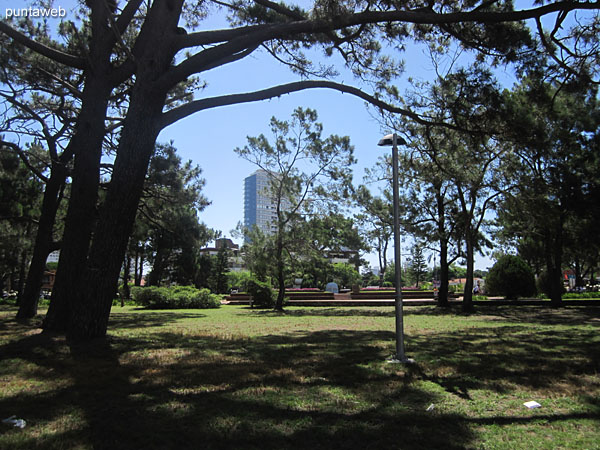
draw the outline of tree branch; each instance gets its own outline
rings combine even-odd
[[[37,42],[11,27],[7,23],[0,21],[0,31],[12,38],[12,39],[37,53],[61,64],[78,69],[85,69],[87,66],[87,59],[71,55],[52,48]]]
[[[129,0],[128,4],[123,9],[118,19],[116,20],[115,25],[116,32],[121,36],[125,31],[128,26],[131,22],[140,6],[143,0]]]
[[[18,145],[8,141],[0,140],[0,145],[7,147],[14,151],[19,157],[28,169],[37,177],[45,183],[48,183],[48,178],[44,175],[36,168],[31,164],[26,154]]]
[[[251,39],[260,34],[270,35],[265,40],[279,38],[286,39],[304,33],[314,33],[325,32],[370,23],[402,22],[417,24],[441,24],[478,22],[483,23],[494,23],[518,21],[532,19],[556,12],[570,12],[576,10],[594,10],[600,8],[600,2],[582,2],[560,1],[535,8],[516,11],[503,11],[495,12],[476,9],[464,12],[445,13],[441,14],[427,8],[423,9],[394,11],[366,11],[359,13],[338,16],[331,20],[301,20],[279,24],[266,24],[246,26],[233,29],[193,33],[177,38],[176,43],[177,48],[184,48],[217,43],[231,40],[241,36],[246,36]]]
[[[247,93],[227,95],[197,100],[164,113],[160,122],[161,129],[166,127],[196,112],[216,107],[259,101],[269,99],[291,93],[308,89],[321,88],[333,89],[344,93],[348,93],[358,97],[377,107],[387,111],[404,115],[409,117],[419,123],[426,125],[431,123],[417,114],[409,110],[391,105],[354,87],[345,85],[331,81],[315,80],[307,80],[281,85],[258,91]],[[445,126],[445,124],[435,124]]]
[[[212,62],[257,46],[272,39],[303,40],[306,34],[314,35],[321,33],[327,34],[333,31],[353,26],[374,23],[399,22],[436,25],[456,23],[495,23],[517,21],[536,18],[558,11],[591,10],[600,8],[600,3],[558,2],[527,10],[501,12],[475,11],[440,14],[428,9],[409,11],[369,11],[339,16],[332,20],[302,20],[273,24],[242,27],[230,30],[211,32],[213,38],[218,35],[220,40],[211,43],[221,42],[225,43],[201,51],[174,67],[159,82],[163,89],[168,89],[195,73],[199,73],[211,66]],[[175,45],[178,49],[209,44],[203,31],[202,37],[194,33],[176,39]]]

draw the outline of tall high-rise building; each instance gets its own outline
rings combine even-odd
[[[245,179],[244,184],[244,225],[248,228],[255,226],[261,230],[264,234],[274,234],[277,230],[277,216],[276,209],[277,205],[276,200],[270,193],[269,173],[264,170],[258,170]]]

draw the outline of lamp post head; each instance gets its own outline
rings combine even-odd
[[[392,146],[394,142],[394,134],[389,134],[385,136],[378,142],[378,146]],[[396,144],[403,145],[407,145],[406,141],[400,136],[399,137],[396,133]]]

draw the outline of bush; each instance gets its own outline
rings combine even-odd
[[[490,270],[486,278],[486,290],[489,294],[496,295],[501,295],[511,299],[526,296],[533,296],[536,292],[534,273],[524,260],[517,256],[511,255],[504,255],[498,260]]]
[[[359,284],[362,280],[361,276],[354,266],[352,264],[344,263],[334,263],[330,281],[334,281],[341,287],[349,287],[353,285]]]
[[[130,292],[131,298],[134,302],[138,303],[137,301],[137,297],[142,290],[144,290],[144,288],[140,286],[131,286],[130,288]]]
[[[256,279],[248,280],[248,288],[247,292],[252,296],[252,305],[261,308],[273,308],[275,305],[276,299],[273,291],[269,282],[262,282]]]
[[[252,274],[248,271],[231,271],[227,273],[228,287],[229,290],[236,289],[240,292],[247,292],[248,288],[248,282],[253,279]]]
[[[564,299],[596,299],[600,298],[600,293],[598,292],[582,292],[580,293],[573,292],[569,293],[565,293],[562,297]]]
[[[460,294],[464,292],[464,289],[465,285],[461,283],[457,284],[449,285],[448,288],[449,292],[454,293]]]
[[[194,292],[190,291],[183,291],[178,295],[185,295],[186,300],[189,304],[188,308],[208,309],[209,308],[218,308],[221,306],[220,295],[212,294],[210,290],[205,288],[201,289],[196,289],[192,288]]]
[[[189,286],[178,286],[170,288],[150,286],[152,287],[137,288],[132,290],[132,296],[137,304],[150,309],[196,309],[219,308],[221,304],[219,296],[211,293],[209,289],[199,289]]]
[[[136,303],[142,306],[150,308],[163,308],[168,306],[168,302],[169,292],[168,288],[164,287],[149,286],[137,289],[132,294]]]

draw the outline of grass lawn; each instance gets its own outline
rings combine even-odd
[[[213,310],[148,311],[114,306],[107,340],[84,345],[70,345],[63,337],[40,334],[40,329],[14,321],[15,307],[0,306],[0,419],[15,415],[28,423],[23,430],[0,424],[0,448],[115,449],[295,449],[381,449],[385,448],[450,449],[454,448],[513,449],[600,448],[600,307],[566,307],[560,310],[538,307],[479,307],[477,313],[467,317],[456,311],[444,312],[432,307],[405,307],[406,353],[417,361],[412,367],[385,363],[394,350],[394,308],[289,308],[285,314],[234,306]],[[535,399],[543,407],[529,410],[522,403]]]

